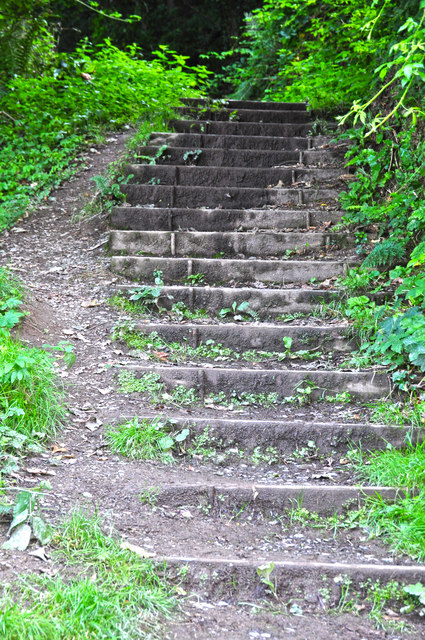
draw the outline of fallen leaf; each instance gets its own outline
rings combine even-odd
[[[99,306],[100,304],[100,302],[96,300],[85,300],[81,302],[81,306],[86,308]]]
[[[68,450],[62,446],[64,445],[59,444],[57,445],[52,445],[52,452],[53,454],[61,452],[65,452]]]
[[[30,474],[36,475],[40,475],[55,476],[56,472],[52,470],[45,469],[39,468],[28,468],[24,470]]]
[[[125,541],[122,541],[120,545],[121,549],[126,549],[131,551],[143,558],[150,558],[155,557],[156,553],[148,551],[140,546],[134,545]]]
[[[154,351],[153,349],[152,353],[156,358],[164,362],[166,362],[168,358],[168,356],[166,352],[160,351]]]
[[[181,516],[187,519],[191,519],[193,517],[190,511],[185,509],[182,509],[180,512]]]
[[[32,551],[28,552],[28,555],[35,557],[43,561],[47,561],[50,559],[46,556],[44,547],[40,547]]]

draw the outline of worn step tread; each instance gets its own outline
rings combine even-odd
[[[139,148],[136,158],[137,162],[146,162],[149,157],[157,165],[168,165],[172,164],[198,166],[247,167],[265,168],[279,166],[294,166],[303,167],[325,166],[343,167],[343,156],[346,151],[346,145],[335,146],[324,150],[299,151],[295,150],[285,151],[278,151],[246,149],[239,149],[211,148],[197,149],[193,147],[179,147],[167,146],[165,150],[162,145],[150,145]]]
[[[112,256],[111,263],[113,270],[126,276],[131,279],[148,283],[152,282],[154,270],[162,270],[162,279],[167,284],[182,284],[194,274],[203,274],[202,283],[211,285],[228,284],[232,281],[235,285],[239,285],[251,283],[255,285],[262,284],[269,286],[280,286],[300,284],[311,281],[314,277],[316,284],[325,280],[344,276],[348,265],[353,266],[357,263],[353,260],[338,261],[330,260],[297,260],[292,258],[288,260],[236,259],[222,258],[218,260],[213,258],[183,258],[175,257],[171,260],[164,257],[120,256]]]
[[[332,225],[340,221],[342,214],[340,210],[325,208],[318,210],[308,208],[302,209],[229,209],[222,208],[216,209],[201,208],[197,209],[169,208],[127,205],[112,208],[110,223],[112,227],[125,230],[162,230],[166,229],[172,231],[183,230],[214,231],[218,229],[222,231],[242,231],[270,229],[306,229]]]
[[[321,206],[338,205],[340,188],[323,188],[315,186],[307,186],[287,188],[281,187],[276,188],[218,187],[126,184],[119,187],[130,205],[152,204],[162,207],[191,208],[206,207],[213,208],[222,207],[226,209],[260,208],[266,206],[279,207],[283,205],[317,205]]]
[[[358,508],[367,497],[379,495],[384,500],[394,501],[398,496],[405,496],[403,489],[381,486],[328,485],[308,484],[264,484],[248,482],[221,482],[217,480],[209,483],[180,483],[173,485],[160,485],[155,497],[157,505],[165,505],[174,507],[185,507],[199,504],[200,500],[205,499],[211,509],[220,508],[228,502],[237,507],[242,504],[251,509],[264,512],[277,512],[281,514],[285,510],[290,509],[299,504],[308,511],[323,515],[331,515],[342,512],[349,508]]]
[[[290,123],[286,124],[276,123],[247,122],[231,121],[185,120],[170,119],[169,124],[177,133],[197,133],[219,135],[264,136],[278,136],[283,137],[288,136],[299,137],[311,135],[313,126],[311,122],[305,123]],[[337,127],[330,122],[327,126],[328,130]]]
[[[245,108],[254,109],[282,110],[307,111],[307,102],[284,102],[244,100],[226,99],[224,100],[220,100],[219,104],[231,109],[241,109]],[[185,98],[181,100],[183,104],[203,107],[205,105],[211,105],[210,101],[203,98]],[[215,105],[214,101],[212,104]]]
[[[276,136],[266,135],[246,136],[225,134],[191,133],[152,132],[150,140],[156,144],[171,144],[175,147],[188,146],[196,148],[218,148],[264,150],[292,150],[296,149],[303,150],[320,148],[324,145],[328,145],[333,138],[330,136],[290,136],[284,135]]]
[[[342,174],[340,169],[332,166],[328,168],[291,167],[272,167],[267,168],[204,166],[133,164],[124,165],[123,171],[124,175],[131,176],[129,182],[133,184],[150,184],[150,181],[157,181],[157,184],[178,186],[235,187],[263,188],[286,187],[301,185],[311,186],[312,184],[323,185],[340,183],[345,185],[347,178],[347,174]]]
[[[356,423],[307,421],[301,419],[295,420],[235,418],[223,418],[175,415],[167,412],[167,417],[171,419],[174,430],[189,428],[191,435],[204,433],[207,428],[210,441],[221,441],[227,449],[233,445],[238,445],[246,452],[250,453],[260,446],[261,448],[272,447],[282,454],[291,454],[298,449],[308,447],[308,443],[313,442],[320,455],[340,453],[345,454],[349,446],[361,445],[363,450],[374,449],[386,449],[389,442],[395,449],[405,445],[407,435],[415,440],[422,441],[423,435],[420,429],[412,430],[410,426],[386,425],[361,422]],[[140,419],[154,420],[158,413],[152,414],[145,412],[139,414]]]
[[[195,119],[200,119],[204,121],[225,121],[248,122],[262,122],[267,123],[271,122],[284,124],[291,123],[312,123],[311,115],[307,111],[299,110],[256,108],[255,109],[245,108],[232,109],[228,107],[213,107],[199,108],[199,106],[187,106],[183,107],[178,107],[176,110],[179,115],[186,116],[191,116]]]
[[[385,371],[356,371],[313,369],[300,367],[289,369],[282,368],[278,369],[254,367],[235,368],[218,366],[205,367],[207,366],[154,365],[154,366],[126,364],[121,366],[140,377],[147,373],[159,374],[163,383],[167,389],[173,388],[177,385],[182,385],[188,388],[194,388],[201,398],[208,394],[222,391],[228,394],[233,392],[262,393],[278,393],[278,401],[295,394],[297,385],[304,384],[307,380],[317,385],[309,397],[316,399],[325,393],[330,394],[347,391],[353,398],[366,400],[388,395],[390,388],[388,376]]]
[[[237,323],[207,324],[196,324],[188,322],[184,324],[146,322],[139,320],[134,320],[134,329],[144,334],[155,332],[164,339],[170,342],[185,342],[194,348],[211,339],[225,347],[231,347],[240,353],[252,349],[280,352],[286,351],[283,341],[283,337],[290,337],[292,341],[292,350],[317,348],[319,346],[327,350],[348,351],[352,348],[347,338],[348,324],[287,326],[262,323],[256,326],[242,325]]]
[[[388,581],[394,579],[414,581],[425,579],[425,565],[419,564],[389,564],[355,563],[328,562],[287,560],[274,562],[274,569],[280,579],[287,579],[293,576],[307,577],[312,574],[319,579],[323,575],[336,577],[342,574],[351,576],[357,583],[368,579]],[[155,562],[165,563],[168,567],[175,565],[189,565],[193,567],[215,570],[222,568],[227,570],[230,575],[233,569],[247,569],[257,576],[257,568],[264,563],[261,558],[256,561],[230,556],[226,557],[218,556],[203,557],[187,555],[183,556],[162,556],[155,557]]]
[[[354,242],[353,236],[345,233],[319,232],[277,232],[273,233],[267,232],[258,233],[250,232],[227,232],[213,231],[209,232],[187,231],[143,231],[111,230],[110,235],[109,246],[111,253],[124,252],[129,255],[137,255],[140,251],[153,256],[198,257],[217,258],[242,254],[247,257],[281,257],[287,251],[296,251],[300,253],[310,253],[316,250],[320,251],[338,248],[353,246]]]

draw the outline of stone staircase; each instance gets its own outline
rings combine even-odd
[[[292,536],[276,533],[276,523],[297,505],[326,517],[346,511],[377,491],[385,499],[394,499],[398,491],[388,487],[357,487],[348,470],[337,463],[351,445],[378,448],[402,445],[405,434],[403,428],[368,424],[362,417],[362,402],[389,394],[387,374],[379,370],[354,370],[338,366],[354,346],[346,322],[326,320],[315,312],[318,305],[339,299],[333,282],[356,260],[351,236],[331,229],[341,219],[337,195],[350,178],[343,166],[344,145],[332,144],[332,124],[320,135],[304,103],[283,104],[230,101],[216,109],[200,100],[188,100],[180,110],[182,119],[171,122],[175,133],[153,132],[149,144],[139,152],[139,162],[125,167],[131,180],[121,187],[127,201],[112,211],[110,241],[113,270],[127,277],[133,286],[153,284],[153,272],[161,270],[164,283],[159,302],[167,310],[178,301],[193,315],[200,308],[206,313],[201,319],[160,317],[133,318],[134,329],[146,335],[154,332],[165,340],[197,347],[212,341],[241,353],[252,350],[285,353],[283,337],[292,338],[291,350],[321,350],[320,364],[297,358],[208,361],[204,358],[175,363],[139,361],[130,351],[125,368],[139,378],[148,373],[158,374],[167,393],[179,385],[196,391],[198,403],[189,407],[159,406],[156,411],[171,417],[177,430],[188,426],[192,436],[208,433],[209,444],[220,443],[221,450],[243,450],[245,457],[271,446],[281,459],[271,473],[225,457],[223,465],[182,463],[169,468],[166,475],[153,468],[151,486],[155,498],[142,506],[140,521],[134,523],[134,542],[145,547],[161,531],[169,529],[168,539],[151,550],[205,596],[261,598],[267,592],[257,573],[258,566],[273,562],[276,594],[286,597],[305,591],[316,593],[325,578],[337,590],[341,574],[358,584],[367,579],[424,580],[425,568],[390,554],[386,548],[343,533],[342,545],[330,555],[313,545],[295,550]],[[226,409],[214,398],[239,398],[245,394],[275,394],[278,402],[265,407],[243,403]],[[236,323],[219,312],[246,302],[255,316]],[[312,404],[280,403],[306,384],[311,386]],[[128,408],[143,418],[153,417],[152,406],[134,396]],[[349,392],[352,405],[319,402],[324,397]],[[320,456],[292,455],[314,445]],[[233,524],[238,517],[242,518],[239,532]]]

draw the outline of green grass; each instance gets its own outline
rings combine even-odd
[[[134,418],[126,422],[113,427],[109,427],[106,434],[106,441],[113,452],[118,453],[131,459],[142,460],[147,460],[158,459],[166,463],[172,462],[174,459],[170,451],[174,441],[169,434],[169,430],[166,426],[166,422],[160,416],[152,420],[148,419],[139,419],[136,415]]]
[[[172,614],[176,607],[175,591],[162,575],[163,569],[157,568],[149,561],[122,547],[119,541],[111,535],[105,535],[97,515],[92,516],[76,511],[70,516],[56,537],[56,557],[65,563],[75,565],[76,574],[71,578],[29,575],[3,591],[0,618],[0,637],[4,640],[16,640],[21,637],[27,640],[80,640],[84,638],[96,640],[132,640],[160,637],[161,623]]]
[[[393,503],[387,503],[379,496],[367,498],[365,506],[360,513],[360,524],[369,531],[370,536],[380,537],[387,541],[394,550],[405,553],[420,560],[425,560],[425,443],[409,444],[400,451],[389,446],[385,451],[363,452],[357,449],[349,453],[358,479],[375,485],[400,487],[409,489],[408,495],[402,495]]]

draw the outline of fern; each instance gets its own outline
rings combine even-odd
[[[389,238],[378,243],[366,258],[363,264],[366,267],[375,267],[391,265],[402,260],[405,255],[406,249],[404,244],[399,240],[393,240]]]

